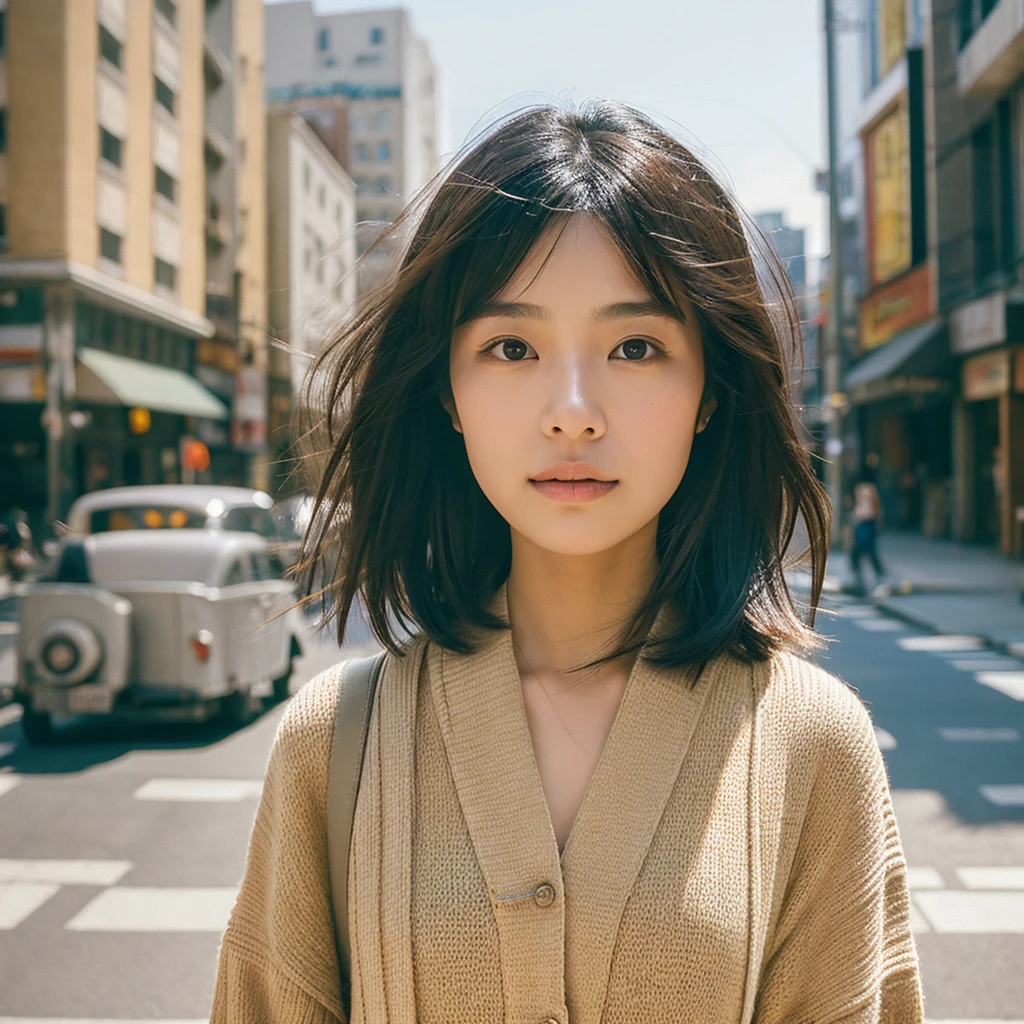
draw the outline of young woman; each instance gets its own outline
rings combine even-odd
[[[591,103],[576,113],[541,107],[514,116],[473,147],[403,219],[389,243],[406,238],[397,267],[313,370],[309,407],[323,414],[325,457],[309,555],[336,555],[331,597],[340,624],[359,594],[388,653],[371,722],[349,859],[352,1006],[346,1010],[335,952],[325,857],[326,782],[338,673],[316,678],[291,701],[275,740],[240,895],[221,947],[212,1021],[388,1024],[811,1024],[924,1020],[903,853],[883,763],[867,711],[850,687],[798,656],[814,637],[792,607],[782,564],[799,516],[809,533],[816,605],[824,569],[829,512],[795,428],[785,356],[796,335],[792,298],[771,305],[758,266],[736,206],[694,155],[638,112],[619,104]]]

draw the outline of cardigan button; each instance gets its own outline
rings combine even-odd
[[[555,900],[556,896],[556,892],[553,886],[549,882],[539,884],[534,893],[534,899],[538,906],[543,907],[549,907]],[[552,1018],[544,1022],[544,1024],[559,1024]]]

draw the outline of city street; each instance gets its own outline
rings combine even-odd
[[[89,728],[47,751],[23,746],[15,708],[0,713],[0,1024],[36,1021],[201,1021],[210,1005],[218,940],[240,875],[267,754],[282,709],[277,707],[234,735],[214,728],[152,728],[139,735]],[[916,935],[922,958],[928,1021],[1024,1021],[1024,773],[1024,664],[986,650],[970,638],[926,634],[851,598],[829,597],[818,626],[837,639],[821,662],[854,685],[871,709],[890,773],[901,831],[911,870]],[[339,656],[336,646],[313,645],[295,685]]]

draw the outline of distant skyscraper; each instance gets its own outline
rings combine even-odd
[[[266,10],[267,49],[265,75],[268,100],[272,106],[285,105],[304,116],[357,184],[357,216],[360,221],[390,221],[438,169],[437,73],[426,42],[414,34],[407,11],[397,8],[318,16],[309,0],[267,5]],[[361,283],[374,276],[372,268],[364,266]]]
[[[805,229],[791,227],[785,224],[784,212],[778,211],[769,211],[752,215],[753,219],[760,229],[767,237],[777,255],[785,267],[794,289],[799,297],[806,289]]]

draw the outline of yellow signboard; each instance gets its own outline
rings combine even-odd
[[[873,283],[881,283],[907,270],[911,265],[910,182],[909,153],[909,122],[906,105],[902,103],[897,109],[883,119],[868,136],[868,163],[871,217],[871,277]]]
[[[906,19],[905,0],[879,0],[878,18],[879,38],[878,44],[879,68],[879,77],[884,78],[902,56],[906,48]]]

